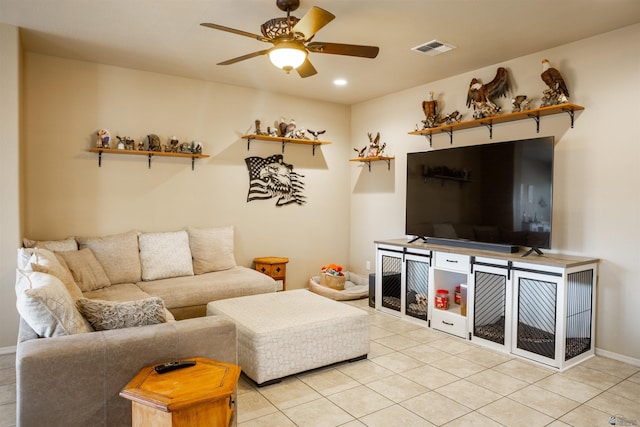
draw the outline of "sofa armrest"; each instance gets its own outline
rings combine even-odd
[[[200,356],[237,365],[237,334],[235,324],[219,316],[212,316],[155,325],[57,337],[33,339],[19,342],[16,353],[17,425],[24,426],[124,426],[131,425],[131,402],[119,396],[119,392],[143,367],[166,361]]]

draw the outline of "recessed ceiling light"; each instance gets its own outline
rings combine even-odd
[[[333,81],[333,84],[337,86],[344,86],[348,83],[346,79],[338,78]]]

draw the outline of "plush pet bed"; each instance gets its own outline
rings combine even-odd
[[[314,276],[309,279],[309,290],[315,293],[334,300],[341,301],[358,299],[368,297],[369,293],[369,286],[367,278],[348,272],[343,272],[346,278],[344,290],[336,290],[320,284],[320,276]]]

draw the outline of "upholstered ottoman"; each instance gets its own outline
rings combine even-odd
[[[214,301],[207,304],[207,315],[221,315],[227,317],[237,324],[238,332],[238,363],[247,376],[254,380],[258,385],[265,385],[286,376],[338,362],[366,357],[369,351],[369,315],[364,311],[354,307],[322,297],[306,290],[293,290],[281,292],[247,296]]]

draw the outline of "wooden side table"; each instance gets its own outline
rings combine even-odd
[[[188,427],[205,426],[228,427],[232,418],[235,407],[234,397],[241,370],[239,366],[215,361],[200,357],[187,359],[196,361],[197,365],[161,374],[156,373],[153,365],[143,368],[127,385],[119,395],[132,401],[132,427]]]
[[[289,259],[285,257],[260,257],[254,259],[255,267],[256,270],[271,277],[278,282],[278,290],[285,291],[286,289],[286,265],[289,261]]]

